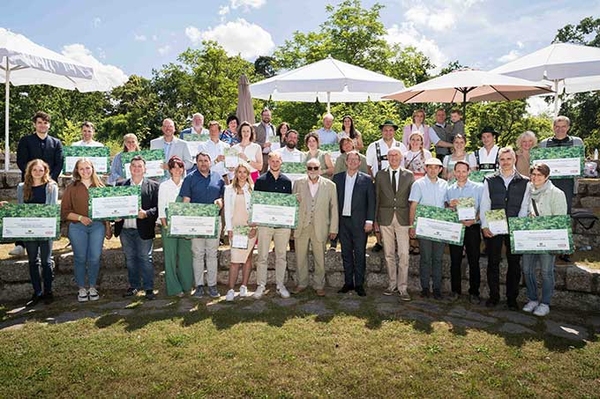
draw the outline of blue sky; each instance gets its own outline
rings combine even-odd
[[[21,34],[55,51],[99,67],[117,81],[135,73],[150,78],[152,69],[176,60],[177,55],[189,47],[198,47],[204,38],[216,40],[231,54],[240,53],[251,62],[259,55],[269,54],[295,32],[316,30],[326,17],[323,0],[174,0],[170,1],[136,0],[59,0],[3,0],[0,26]],[[465,65],[486,70],[550,44],[558,29],[569,23],[576,24],[583,18],[589,16],[600,17],[600,2],[596,0],[573,1],[569,0],[492,1],[478,0],[382,0],[382,19],[387,31],[387,40],[415,46],[426,54],[438,67],[433,73],[454,59]],[[363,6],[371,7],[375,0],[363,0]],[[328,4],[338,4],[339,0],[330,0]]]

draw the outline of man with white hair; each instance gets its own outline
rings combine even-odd
[[[184,136],[188,134],[202,134],[209,135],[209,130],[203,127],[204,121],[204,116],[200,113],[194,113],[192,116],[191,127],[185,129],[181,131],[180,136],[181,139],[184,139]]]
[[[323,127],[316,131],[319,137],[320,144],[336,144],[338,141],[337,133],[332,129],[332,126],[334,118],[332,114],[328,113],[323,116]]]

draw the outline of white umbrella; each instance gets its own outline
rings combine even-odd
[[[5,170],[8,171],[9,163],[9,102],[10,84],[17,86],[23,85],[44,84],[65,89],[85,91],[95,91],[105,89],[102,81],[94,76],[94,69],[45,48],[34,43],[22,35],[11,32],[0,27],[0,83],[5,83]]]
[[[596,90],[600,89],[600,48],[568,43],[555,43],[496,68],[490,72],[537,81],[546,80],[553,82],[555,93],[555,115],[558,110],[558,95],[564,91],[568,93],[575,93]]]
[[[467,102],[490,101],[507,101],[524,98],[534,95],[553,92],[549,86],[539,83],[483,71],[466,69],[455,71],[421,83],[401,91],[383,96],[384,98],[397,100],[406,103],[425,103],[432,102],[455,103],[463,103],[463,112]]]
[[[280,101],[313,102],[317,100],[326,103],[329,112],[331,102],[350,102],[381,101],[384,94],[404,88],[404,84],[400,81],[381,74],[334,59],[329,55],[328,58],[267,79],[253,84],[249,87],[253,98]]]

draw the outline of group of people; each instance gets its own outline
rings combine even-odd
[[[395,138],[398,127],[392,120],[379,125],[382,137],[368,146],[365,157],[358,151],[364,145],[351,117],[344,115],[341,133],[332,130],[333,115],[325,114],[322,128],[305,136],[306,152],[298,150],[298,133],[283,121],[277,128],[271,123],[271,110],[265,109],[256,125],[230,117],[225,130],[214,120],[204,129],[202,114],[194,114],[191,127],[182,131],[180,138],[192,133],[208,135],[208,139],[200,143],[193,157],[187,144],[175,135],[175,124],[168,118],[162,122],[162,136],[151,141],[150,148],[163,150],[165,176],[161,182],[145,177],[146,160],[137,154],[129,165],[130,178],[123,177],[121,152],[114,157],[108,179],[109,184],[141,187],[141,207],[136,218],[114,221],[114,234],[120,238],[126,260],[129,284],[125,297],[143,291],[147,299],[155,298],[152,254],[156,223],[161,225],[167,295],[220,297],[217,284],[219,237],[186,239],[169,236],[165,210],[171,202],[214,204],[222,210],[223,232],[231,239],[235,228],[244,227],[248,232],[247,248],[232,248],[226,301],[235,300],[235,288],[241,264],[242,280],[237,296],[247,297],[253,249],[257,250],[255,299],[266,293],[268,253],[274,241],[276,293],[285,298],[313,287],[318,296],[325,295],[325,254],[327,242],[339,239],[345,278],[339,293],[354,291],[360,296],[365,296],[366,250],[368,234],[375,232],[386,259],[389,282],[384,295],[399,295],[400,300],[411,301],[408,288],[409,239],[419,240],[421,297],[442,298],[442,257],[445,244],[415,236],[415,221],[418,204],[456,210],[459,198],[475,199],[476,218],[461,222],[465,225],[464,245],[450,245],[452,299],[461,296],[461,265],[464,252],[469,263],[469,301],[480,304],[480,244],[483,236],[488,257],[487,281],[489,291],[488,308],[500,304],[500,264],[502,245],[506,245],[508,268],[506,279],[506,299],[508,308],[516,310],[522,264],[529,299],[523,310],[540,315],[548,314],[553,287],[554,255],[518,255],[511,253],[508,235],[493,235],[484,216],[487,210],[505,209],[507,217],[569,214],[573,191],[573,179],[549,180],[550,170],[546,164],[529,165],[528,151],[538,143],[531,131],[519,136],[517,153],[510,147],[499,148],[494,142],[499,133],[487,126],[478,134],[483,146],[472,154],[465,153],[466,140],[460,111],[452,111],[452,124],[446,124],[445,110],[437,110],[435,126],[425,127],[423,110],[413,113],[413,124],[404,128],[402,141]],[[113,233],[111,222],[91,220],[88,215],[88,188],[104,186],[89,158],[76,161],[71,184],[65,189],[61,204],[61,217],[68,225],[68,235],[73,248],[79,302],[100,299],[96,284],[104,239],[110,239]],[[33,117],[36,132],[20,140],[17,157],[24,178],[19,187],[19,203],[57,203],[58,191],[56,181],[62,167],[62,143],[48,134],[51,118],[41,111]],[[300,202],[296,229],[249,225],[250,202],[253,191],[294,194]],[[34,294],[30,303],[52,300],[51,239],[26,243]],[[538,144],[543,147],[582,145],[580,138],[568,136],[569,119],[560,115],[554,122],[555,136]],[[293,234],[297,264],[296,285],[290,290],[285,286],[287,246]],[[293,181],[280,170],[283,162],[304,162],[307,174]],[[102,145],[93,140],[93,125],[87,121],[82,127],[83,140],[78,145]],[[238,149],[239,163],[235,168],[225,168],[226,148]],[[123,153],[140,150],[136,135],[126,134]],[[338,144],[341,155],[333,162],[329,153],[320,149],[321,144]],[[481,185],[468,179],[473,169],[490,172]],[[538,298],[535,267],[538,261],[542,268],[542,298]],[[313,252],[314,270],[312,285],[309,276],[308,251]],[[434,144],[436,156],[431,155],[429,146]],[[38,269],[42,265],[42,280]]]

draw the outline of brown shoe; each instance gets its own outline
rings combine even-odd
[[[305,287],[300,286],[296,286],[296,287],[290,290],[292,294],[299,294],[306,290],[308,288],[304,286]]]
[[[316,289],[316,292],[317,296],[322,297],[323,297],[327,294],[326,293],[324,289]]]

